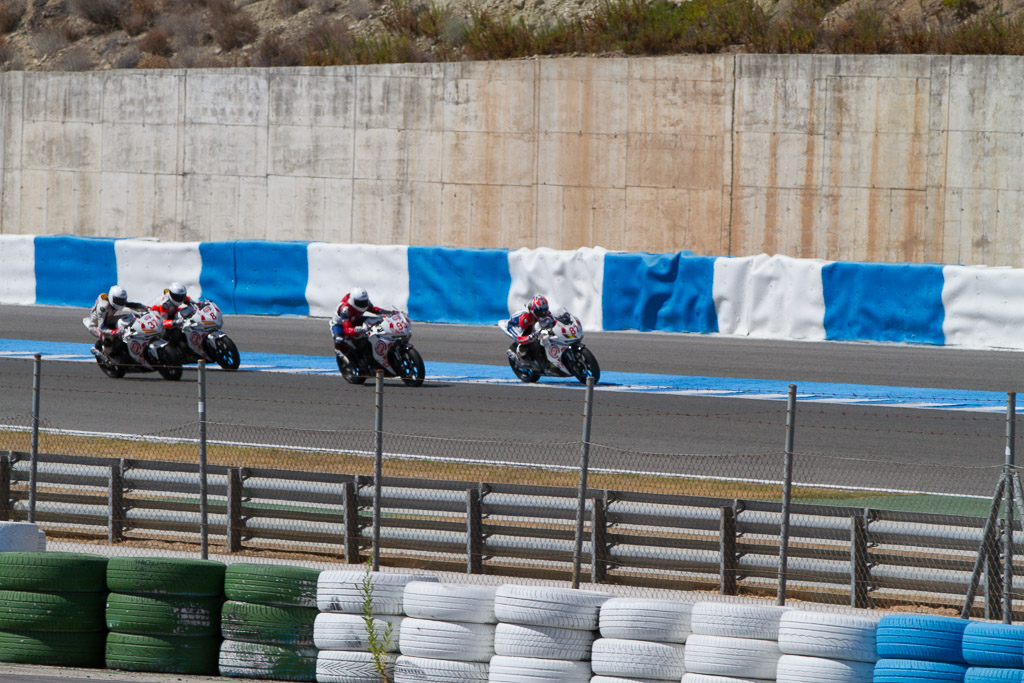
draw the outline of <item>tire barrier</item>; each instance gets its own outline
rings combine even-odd
[[[106,624],[110,631],[106,640],[105,659],[107,668],[134,671],[196,675],[216,674],[220,644],[221,614],[226,566],[219,562],[178,558],[118,557],[108,560],[106,578],[109,591],[106,608]]]
[[[218,669],[221,675],[263,679],[295,681],[316,681],[317,650],[314,644],[314,624],[317,616],[316,591],[320,571],[291,565],[238,563],[227,566],[224,578],[225,601],[221,612],[220,629],[222,637],[218,660]]]
[[[494,606],[495,587],[473,586],[427,582],[411,582],[405,586],[403,598],[406,617],[400,628],[399,647],[401,654],[396,663],[395,683],[460,683],[489,680],[489,661],[495,653],[496,620]]]
[[[320,649],[317,656],[316,679],[319,683],[378,683],[381,679],[371,650],[369,628],[373,628],[381,661],[389,678],[393,679],[401,628],[404,618],[404,594],[406,586],[414,582],[437,583],[436,577],[428,575],[416,575],[348,570],[323,570],[318,577],[316,599],[317,606],[320,611],[314,622],[314,642]],[[364,606],[368,602],[372,618],[367,621],[364,617]]]
[[[919,682],[1024,683],[1024,627],[927,615],[806,611],[761,604],[612,598],[603,592],[507,584],[496,588],[437,583],[435,577],[353,571],[320,571],[285,565],[257,565],[160,558],[108,558],[88,553],[0,552],[0,662],[95,667],[132,671],[327,683],[377,683],[381,680],[363,612],[369,580],[371,606],[373,628],[379,635],[390,627],[393,640],[379,651],[385,674],[395,683],[574,683],[654,683],[662,680],[689,683],[911,683]],[[349,608],[353,612],[319,611],[321,606]]]
[[[106,579],[107,558],[96,555],[73,553],[21,552],[0,552],[0,662],[31,664],[51,664],[58,662],[66,666],[103,667],[103,645],[105,638],[104,608],[107,596]],[[32,524],[31,535],[34,542],[38,535]]]
[[[544,683],[557,680],[573,681],[578,680],[588,681],[592,672],[589,662],[592,644],[597,635],[600,607],[612,597],[602,592],[541,586],[526,586],[507,584],[499,587],[495,593],[494,613],[498,621],[495,630],[495,656],[491,658],[489,680],[501,683]]]

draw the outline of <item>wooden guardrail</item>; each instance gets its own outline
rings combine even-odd
[[[668,588],[712,590],[725,594],[776,594],[781,506],[779,502],[603,490],[587,490],[588,522],[584,550],[592,582]],[[382,481],[381,553],[384,563],[449,571],[567,580],[571,576],[577,489],[513,484],[384,477]],[[982,539],[984,519],[835,506],[791,505],[787,597],[864,607],[910,601],[951,606],[961,604]],[[229,553],[252,551],[310,554],[351,563],[363,563],[372,539],[372,477],[259,468],[208,467],[208,538]],[[45,454],[38,457],[35,520],[48,535],[101,539],[113,544],[155,540],[198,543],[200,534],[199,469],[197,464]],[[0,520],[27,519],[29,454],[11,451],[0,457]],[[1002,532],[995,528],[987,542],[983,613],[989,617],[998,613],[1002,568],[998,540]]]

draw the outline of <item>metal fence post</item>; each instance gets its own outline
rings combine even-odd
[[[11,521],[12,517],[11,492],[12,464],[11,466],[11,454],[9,451],[7,455],[0,456],[0,521]]]
[[[372,571],[378,571],[380,563],[381,506],[382,454],[383,404],[383,370],[376,370],[375,410],[375,445],[373,507],[372,552]]]
[[[345,562],[351,564],[361,564],[360,549],[360,529],[358,517],[358,484],[353,482],[344,482],[342,488],[343,524],[345,529],[344,548]]]
[[[124,539],[125,516],[124,499],[124,489],[123,476],[125,468],[125,462],[122,458],[119,463],[110,467],[108,497],[108,543],[121,543]]]
[[[850,606],[856,608],[868,608],[868,591],[869,573],[867,527],[870,514],[867,508],[851,515],[851,595]]]
[[[722,507],[720,517],[720,563],[719,590],[721,595],[737,595],[737,580],[738,566],[736,550],[736,515],[740,507],[739,500],[734,507]]]
[[[587,480],[589,465],[589,457],[594,377],[588,376],[586,382],[580,465],[575,536],[574,542],[572,580],[572,588],[579,588],[586,500]]]
[[[201,359],[198,362],[198,410],[199,432],[199,491],[200,531],[200,550],[202,559],[208,559],[208,518],[207,495],[207,429],[206,396],[205,361]]]
[[[1005,463],[1004,476],[1006,480],[1004,541],[1003,558],[1003,609],[1002,622],[1008,624],[1012,622],[1013,562],[1014,553],[1013,544],[1014,518],[1014,507],[1013,472],[1015,464],[1015,392],[1007,392],[1007,399]]]
[[[780,530],[780,539],[778,581],[777,605],[785,605],[786,595],[790,511],[792,491],[793,449],[796,399],[796,384],[790,384],[788,388],[787,413],[784,458],[784,473],[782,497],[782,508]]]
[[[226,546],[229,553],[242,551],[242,534],[243,522],[242,511],[243,483],[240,468],[229,468],[227,474]]]
[[[601,496],[594,499],[591,523],[592,554],[591,565],[591,583],[604,583],[607,578],[608,555],[607,528],[607,508],[610,501],[609,491],[605,490]]]
[[[29,497],[28,521],[35,523],[39,437],[40,393],[41,363],[41,353],[35,353],[33,367],[32,412],[32,418],[30,452]]]
[[[1002,620],[1003,616],[1002,601],[1002,565],[1000,555],[1000,539],[1002,534],[1000,522],[989,527],[983,540],[984,568],[986,578],[985,589],[984,618],[991,620]]]
[[[466,492],[467,530],[467,566],[466,573],[471,574],[483,574],[483,541],[481,496],[479,488],[468,488]]]

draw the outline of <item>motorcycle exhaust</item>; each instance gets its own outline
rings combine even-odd
[[[90,347],[90,349],[93,354],[101,363],[113,365],[113,361],[105,354],[103,353],[94,346]]]

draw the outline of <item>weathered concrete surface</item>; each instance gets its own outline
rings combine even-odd
[[[632,251],[676,251],[739,256],[764,253],[823,259],[1021,265],[1024,253],[1024,100],[1016,90],[1024,80],[1024,61],[1013,57],[713,55],[626,59],[548,59],[527,61],[288,69],[118,71],[85,73],[9,72],[0,76],[0,233],[154,236],[164,240],[294,239],[332,242],[490,247],[600,247]]]

